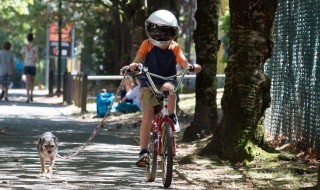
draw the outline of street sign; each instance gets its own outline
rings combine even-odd
[[[64,57],[71,57],[72,55],[72,25],[68,25],[61,29],[61,56]],[[59,37],[58,28],[59,30],[58,23],[56,22],[54,22],[50,24],[50,26],[49,33],[50,31],[49,38],[49,56],[58,56],[59,52]]]
[[[72,46],[71,42],[61,42],[61,56],[64,57],[71,57],[72,55],[71,50],[72,52]],[[58,56],[59,52],[59,50],[58,41],[50,41],[49,54],[51,56]]]

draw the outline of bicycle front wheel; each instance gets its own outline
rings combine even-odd
[[[172,182],[173,160],[173,137],[171,124],[168,122],[164,122],[162,126],[162,137],[161,144],[162,142],[161,151],[161,161],[162,177],[162,181],[165,188],[171,187],[170,186]]]
[[[153,182],[155,180],[157,169],[157,134],[156,132],[152,131],[150,135],[150,141],[149,139],[148,149],[150,153],[148,158],[149,163],[146,168],[146,173],[147,179],[149,182]]]

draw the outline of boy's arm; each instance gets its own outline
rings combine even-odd
[[[129,66],[130,70],[133,71],[135,70],[138,65],[143,63],[144,59],[143,57],[137,54],[133,61]]]
[[[135,70],[138,65],[143,63],[145,59],[145,58],[150,50],[151,50],[153,46],[149,40],[144,40],[141,45],[133,61],[129,66],[130,70],[133,71]]]
[[[183,69],[190,67],[188,66],[193,66],[194,68],[194,72],[197,73],[201,71],[202,69],[202,67],[198,64],[193,64],[193,65],[187,62],[189,61],[185,60],[183,61],[182,61],[180,65],[181,65]]]
[[[193,64],[193,65],[189,63],[187,59],[185,57],[183,53],[181,48],[180,48],[179,44],[175,44],[177,45],[173,47],[173,50],[176,56],[177,56],[176,61],[182,68],[183,69],[185,69],[191,66],[195,67],[194,68],[194,72],[197,73],[201,71],[202,69],[202,67],[201,66],[197,64]]]
[[[132,62],[133,63],[143,63],[144,61],[144,57],[138,54],[137,54]]]

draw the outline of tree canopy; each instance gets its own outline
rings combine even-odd
[[[29,13],[29,5],[33,5],[34,4],[34,0],[2,0],[0,6],[0,10],[3,16],[4,15],[12,15],[12,11],[14,11],[22,15],[28,15]]]

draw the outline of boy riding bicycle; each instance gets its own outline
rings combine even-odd
[[[147,67],[149,72],[166,77],[174,75],[177,73],[176,66],[179,65],[184,69],[190,66],[181,49],[178,43],[173,40],[177,36],[179,29],[178,23],[176,17],[171,12],[164,10],[158,10],[151,14],[145,22],[145,28],[148,39],[143,41],[133,61],[129,66],[130,71],[134,71],[139,64],[143,63],[145,67]],[[146,159],[149,153],[148,148],[148,143],[150,136],[150,128],[154,116],[155,108],[160,104],[157,98],[148,86],[146,79],[141,78],[140,91],[141,91],[140,98],[140,102],[142,109],[142,121],[140,131],[140,149],[139,158],[136,164],[139,167],[144,167],[148,164]],[[176,101],[176,95],[171,93],[168,97],[168,106],[169,116],[172,120],[175,126],[175,131],[179,131],[180,128],[177,117],[175,113]],[[173,91],[176,84],[175,80],[166,81],[154,78],[153,80],[155,85],[162,91]],[[193,64],[194,72],[197,73],[201,71],[201,66],[197,64]]]

